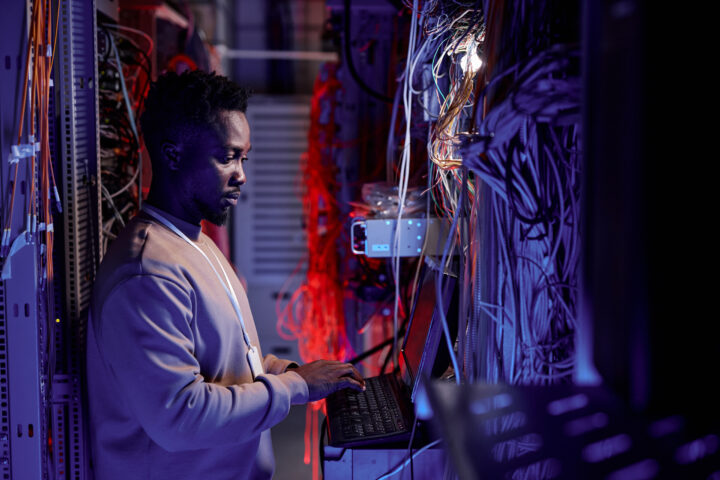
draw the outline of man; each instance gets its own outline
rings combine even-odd
[[[88,330],[87,372],[93,468],[97,479],[220,479],[271,478],[274,466],[269,428],[285,418],[291,405],[317,400],[341,388],[364,389],[363,381],[356,369],[345,363],[321,360],[300,366],[270,355],[261,358],[255,326],[244,289],[218,248],[201,231],[201,219],[224,224],[246,180],[243,167],[251,148],[250,129],[245,115],[247,92],[224,77],[197,71],[178,75],[172,73],[161,76],[151,87],[141,121],[145,142],[152,160],[153,180],[145,208],[126,227],[107,252],[96,278]]]

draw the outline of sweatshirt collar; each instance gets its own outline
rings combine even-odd
[[[169,213],[151,205],[144,203],[142,209],[152,211],[160,215],[172,223],[177,228],[189,238],[194,241],[199,241],[201,231],[202,230],[201,226],[190,223],[178,218]],[[152,216],[148,215],[154,222],[155,220]]]

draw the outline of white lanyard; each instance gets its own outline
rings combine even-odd
[[[213,270],[229,298],[239,320],[245,341],[249,349],[255,350],[255,347],[251,344],[251,340],[248,336],[243,318],[236,295],[228,277],[217,256],[211,251],[218,263],[226,280],[224,281],[211,261],[202,249],[201,249],[171,222],[156,211],[147,208],[143,208],[144,211],[160,222],[201,253]]]

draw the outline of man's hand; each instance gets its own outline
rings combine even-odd
[[[365,389],[364,380],[355,367],[348,363],[343,363],[338,361],[322,360],[318,360],[292,369],[297,373],[305,380],[308,386],[309,398],[310,402],[321,399],[338,390],[345,388],[352,388],[356,390],[361,391]]]

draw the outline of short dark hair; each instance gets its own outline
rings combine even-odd
[[[184,72],[180,75],[170,72],[160,75],[156,81],[152,83],[144,105],[144,109],[140,121],[144,140],[152,160],[164,141],[176,141],[187,138],[204,127],[216,125],[220,111],[246,111],[250,91],[224,76],[197,70]],[[153,165],[154,171],[158,165]]]

